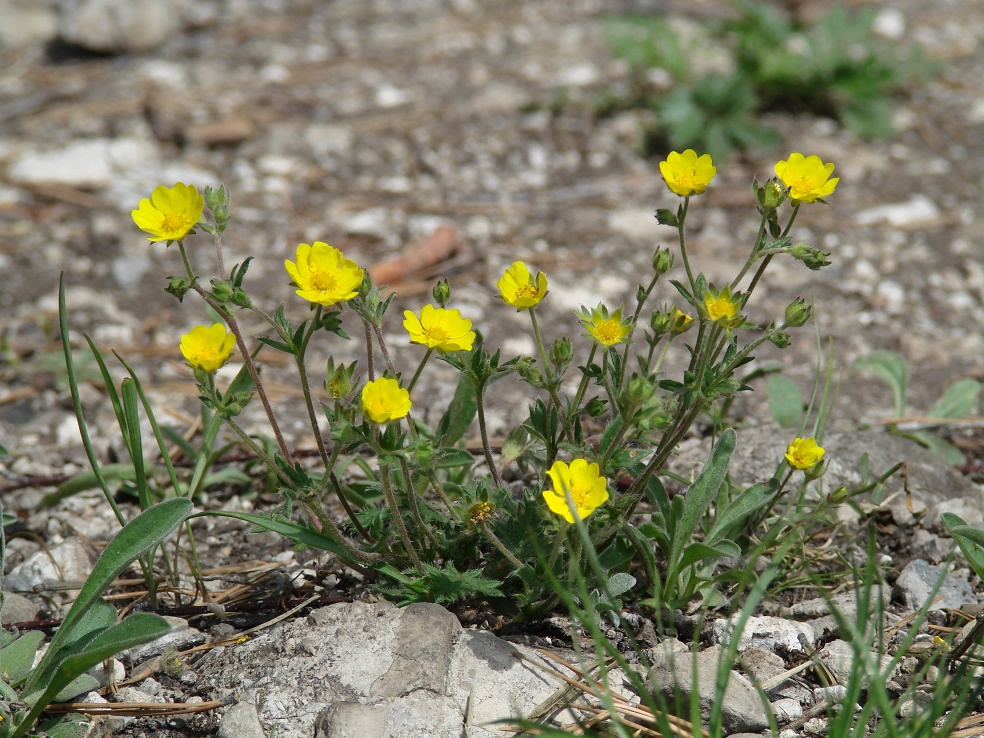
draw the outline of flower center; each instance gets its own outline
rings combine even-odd
[[[730,318],[734,317],[735,311],[735,306],[731,301],[724,298],[719,297],[710,301],[707,305],[708,314],[712,320],[718,320],[724,318]]]
[[[310,277],[310,284],[312,289],[325,293],[334,293],[337,289],[337,278],[332,274],[325,271],[314,271]]]
[[[516,293],[516,297],[529,298],[535,298],[537,295],[537,287],[533,283],[519,286]]]
[[[424,332],[429,339],[439,342],[443,342],[447,340],[449,336],[448,331],[444,328],[436,325],[427,327]]]
[[[179,213],[168,213],[165,217],[161,227],[161,231],[166,234],[175,234],[181,232],[185,226],[184,218]]]
[[[605,319],[596,328],[597,337],[600,343],[611,346],[619,342],[621,338],[621,327],[620,323],[612,319]]]
[[[684,171],[682,172],[678,172],[677,177],[677,182],[678,186],[694,189],[696,189],[700,183],[695,173],[693,172]]]

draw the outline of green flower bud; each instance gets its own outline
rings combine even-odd
[[[769,340],[780,349],[786,349],[791,343],[790,335],[785,331],[775,331],[769,336]]]
[[[180,276],[172,276],[168,278],[168,285],[165,289],[166,292],[173,295],[179,299],[180,303],[184,297],[191,288],[191,282],[188,278]]]
[[[797,298],[786,307],[785,314],[785,323],[787,327],[802,327],[809,319],[812,312],[812,307],[807,305],[803,299]]]
[[[450,287],[447,280],[445,279],[436,283],[432,290],[432,295],[433,297],[440,307],[444,307],[450,297]]]
[[[764,210],[775,210],[785,201],[788,195],[788,191],[777,178],[772,178],[763,185],[760,191],[759,200]]]
[[[674,256],[667,248],[657,248],[653,256],[652,265],[654,270],[657,275],[662,275],[669,271],[674,262]]]
[[[335,399],[339,399],[351,392],[355,384],[354,373],[357,362],[353,361],[350,365],[341,364],[336,368],[333,357],[330,357],[327,363],[325,388],[329,395]]]
[[[250,401],[253,395],[251,392],[243,392],[230,395],[224,398],[224,403],[223,414],[229,417],[234,417],[240,414]]]
[[[797,243],[790,247],[789,252],[793,257],[802,262],[811,270],[815,271],[829,265],[830,261],[826,258],[831,254],[824,252],[805,243]]]
[[[672,322],[670,328],[671,335],[675,336],[680,335],[688,331],[692,326],[693,322],[693,318],[680,310],[676,308],[671,317]]]
[[[252,305],[251,301],[246,292],[241,288],[234,288],[231,299],[232,303],[241,308],[250,308]]]
[[[648,378],[634,373],[629,380],[625,391],[628,402],[635,406],[640,406],[652,397],[657,389],[655,383]]]
[[[542,386],[543,378],[542,374],[530,357],[524,357],[517,362],[516,367],[517,373],[527,382],[535,386]]]
[[[604,414],[606,410],[606,402],[597,397],[592,397],[584,408],[584,412],[590,417],[598,417]]]
[[[566,337],[563,337],[554,341],[550,349],[549,356],[551,363],[557,367],[565,367],[573,359],[573,348],[570,339]]]
[[[209,209],[214,211],[217,207],[227,206],[230,202],[228,190],[223,186],[220,185],[217,189],[210,186],[205,186],[204,196],[205,202]]]
[[[673,308],[664,308],[653,313],[650,320],[650,327],[657,339],[666,333],[671,330],[674,321]]]
[[[233,296],[233,288],[229,283],[223,280],[213,279],[210,282],[212,289],[211,293],[215,300],[221,303],[229,302]]]

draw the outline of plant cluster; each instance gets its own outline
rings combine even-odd
[[[397,367],[387,346],[385,320],[394,296],[384,297],[365,270],[327,243],[300,244],[283,266],[299,297],[309,305],[310,315],[299,323],[290,319],[284,303],[269,313],[251,299],[245,281],[251,258],[225,270],[221,238],[230,220],[230,198],[225,188],[159,187],[133,211],[133,221],[155,241],[176,245],[184,273],[169,278],[167,290],[181,300],[191,293],[201,298],[218,320],[194,327],[181,337],[180,351],[195,376],[202,403],[204,434],[190,478],[173,467],[163,446],[174,434],[158,426],[137,375],[129,370],[118,391],[97,348],[89,342],[112,396],[133,467],[132,488],[144,509],[163,497],[195,498],[223,445],[223,432],[259,460],[284,502],[270,515],[226,513],[335,554],[350,565],[377,573],[376,587],[399,602],[469,600],[516,617],[533,617],[557,605],[551,582],[595,577],[586,561],[597,550],[604,575],[590,590],[613,613],[627,596],[658,609],[680,607],[696,596],[713,599],[724,582],[715,562],[759,543],[757,527],[784,498],[793,472],[804,471],[800,488],[823,473],[822,423],[794,438],[774,478],[748,489],[733,489],[726,476],[736,434],[726,428],[717,439],[707,464],[683,496],[668,493],[659,472],[698,418],[721,418],[721,408],[747,386],[740,373],[761,344],[789,345],[789,331],[807,323],[812,309],[799,299],[760,326],[752,322],[750,298],[773,257],[790,256],[817,270],[828,263],[826,254],[789,236],[798,211],[835,191],[834,165],[795,152],[775,165],[776,177],[753,188],[761,224],[745,261],[728,284],[713,285],[691,263],[685,231],[691,203],[717,175],[711,157],[688,150],[670,153],[660,167],[668,188],[682,199],[678,209],[657,211],[657,220],[676,229],[685,278],[670,280],[680,304],[650,304],[655,287],[674,265],[674,255],[662,246],[653,253],[651,274],[630,305],[583,307],[577,315],[587,349],[567,335],[545,339],[536,312],[549,295],[548,276],[517,260],[495,282],[504,308],[527,314],[538,355],[504,358],[451,302],[451,288],[445,280],[433,287],[433,302],[404,312],[403,329],[422,354],[413,371]],[[263,389],[261,348],[291,356],[320,460],[314,467],[300,463],[282,434],[279,413]],[[498,455],[491,445],[484,410],[493,384],[511,374],[530,386],[529,418],[508,433]],[[460,376],[453,399],[433,427],[420,421],[411,394],[431,359],[456,368]],[[365,350],[365,362],[339,363],[332,356],[318,378],[325,392],[316,397],[307,358],[312,341],[350,340],[344,326],[354,319]],[[216,273],[207,281],[193,270],[186,251],[196,230],[212,236]],[[236,419],[250,403],[260,404],[270,424],[270,438],[248,434]],[[161,451],[160,462],[146,461],[139,429],[139,407],[146,413]],[[679,378],[664,375],[664,359],[672,349],[683,352],[689,365]],[[476,419],[483,450],[482,464],[464,447],[464,437]],[[224,388],[216,372],[236,354],[243,366]],[[251,315],[267,328],[251,339],[239,324],[241,316]],[[99,469],[78,407],[83,435],[97,478]],[[71,377],[73,373],[63,308],[63,338]],[[328,513],[331,500],[345,513],[342,523]],[[778,525],[767,533],[774,540],[786,526]],[[506,483],[506,470],[520,483]]]
[[[891,96],[931,70],[916,52],[907,54],[873,32],[874,10],[852,12],[839,5],[832,6],[816,23],[808,24],[787,15],[770,3],[740,2],[734,17],[709,25],[706,34],[689,40],[661,15],[618,16],[607,19],[606,34],[615,56],[631,64],[633,79],[628,94],[608,96],[601,110],[644,108],[655,112],[656,125],[645,133],[647,152],[658,151],[664,143],[674,148],[695,147],[722,158],[730,149],[768,148],[776,143],[777,135],[761,118],[762,113],[776,111],[830,116],[863,138],[887,138],[891,133]],[[692,62],[708,43],[723,57],[713,70],[701,70]],[[655,69],[673,80],[668,90],[660,93],[652,82]]]

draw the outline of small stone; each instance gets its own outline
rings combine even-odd
[[[942,582],[934,598],[938,600],[930,605],[930,610],[959,609],[965,604],[978,601],[968,580],[921,559],[913,559],[901,572],[896,582],[896,586],[902,593],[904,601],[909,609],[918,610],[929,600],[938,581]]]
[[[896,228],[903,229],[922,227],[939,223],[940,217],[940,211],[937,205],[925,195],[919,194],[904,202],[873,207],[862,211],[855,215],[855,222],[864,226],[883,224]]]
[[[90,574],[92,567],[87,549],[78,538],[72,537],[53,547],[48,551],[39,551],[14,568],[3,579],[3,588],[7,590],[28,592],[44,590],[47,585],[71,583],[80,587]],[[75,590],[64,591],[64,596],[74,597]]]
[[[808,735],[826,735],[828,730],[828,723],[826,719],[820,718],[813,718],[806,722],[803,727],[804,732]]]
[[[265,738],[265,733],[260,722],[256,707],[250,702],[240,702],[225,709],[216,736],[218,738]]]
[[[40,610],[40,606],[30,599],[22,595],[11,592],[5,594],[3,606],[0,610],[0,624],[7,625],[14,623],[21,623],[35,620]]]
[[[787,722],[797,719],[803,715],[803,710],[802,706],[798,700],[787,698],[782,698],[771,703],[777,722]]]
[[[788,651],[802,653],[804,649],[803,643],[812,646],[815,641],[814,629],[805,624],[770,616],[750,617],[739,636],[738,650],[743,651],[752,646],[772,651],[782,648]],[[737,616],[727,619],[719,619],[712,624],[712,640],[716,643],[729,643]]]
[[[813,692],[816,702],[825,702],[832,705],[842,702],[847,692],[847,687],[840,685],[834,685],[829,687],[819,687],[814,689]]]

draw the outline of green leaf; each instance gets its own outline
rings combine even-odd
[[[904,361],[897,353],[890,351],[876,351],[855,360],[854,367],[871,373],[887,382],[892,390],[894,399],[894,412],[897,417],[904,416],[908,374]]]
[[[55,719],[44,722],[39,726],[38,731],[49,738],[83,738],[87,735],[91,725],[90,721],[82,715],[69,715],[61,716]]]
[[[135,384],[130,377],[124,379],[121,385],[121,395],[126,423],[126,430],[128,438],[126,446],[134,468],[135,484],[137,488],[139,502],[141,509],[147,509],[152,505],[143,455],[142,434],[139,418],[138,399]]]
[[[766,384],[766,392],[769,402],[770,411],[773,417],[782,428],[799,428],[802,422],[804,401],[801,393],[795,382],[789,378],[781,375],[774,375],[769,377]]]
[[[984,579],[984,531],[968,526],[963,519],[953,513],[943,512],[941,516],[942,522],[956,542],[979,578]]]
[[[957,419],[962,418],[975,411],[978,405],[981,388],[981,383],[976,379],[965,378],[950,385],[936,402],[927,412],[930,417]]]
[[[616,598],[632,589],[636,583],[636,578],[627,573],[620,572],[610,576],[607,582],[606,595],[612,598]]]
[[[705,540],[708,545],[715,545],[734,529],[743,526],[748,519],[753,513],[766,505],[774,494],[778,487],[779,481],[773,478],[768,483],[753,485],[737,495],[724,510],[717,513],[714,523]]]
[[[452,445],[462,438],[468,430],[477,414],[477,407],[474,384],[463,371],[459,377],[455,393],[447,410],[441,418],[437,427],[437,436],[443,438],[443,444]]]
[[[708,460],[684,496],[683,513],[673,534],[671,554],[669,558],[669,566],[675,567],[685,545],[689,543],[702,518],[715,498],[727,474],[731,458],[736,446],[736,431],[730,428],[723,433],[712,451]]]
[[[47,494],[39,501],[39,508],[43,509],[54,505],[71,496],[100,486],[99,478],[92,470],[82,472],[65,481],[53,492]],[[102,479],[107,482],[116,480],[134,482],[136,478],[136,472],[132,464],[108,464],[99,468]]]
[[[155,547],[186,518],[192,509],[192,502],[183,498],[173,498],[162,502],[147,509],[127,524],[106,546],[70,610],[65,616],[36,672],[41,673],[61,647],[75,636],[74,631],[100,596],[127,567],[140,556]]]
[[[608,451],[613,442],[618,438],[623,425],[623,419],[620,414],[603,431],[599,440],[598,454],[599,458],[604,458],[608,453]]]
[[[959,466],[966,463],[966,457],[960,449],[944,439],[925,431],[912,431],[900,435],[918,443],[949,465],[954,466]]]
[[[37,649],[44,637],[44,633],[40,631],[27,631],[21,635],[9,645],[0,650],[0,680],[10,683],[17,683],[30,672]]]

